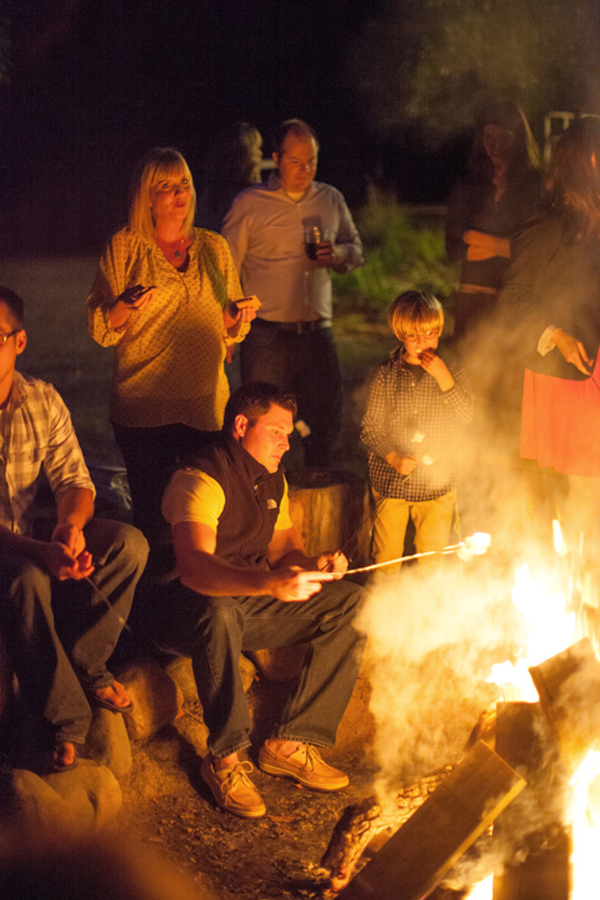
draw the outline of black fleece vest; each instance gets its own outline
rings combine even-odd
[[[225,438],[202,457],[195,459],[192,465],[204,472],[220,484],[225,494],[225,505],[218,523],[215,554],[237,566],[265,569],[266,565],[268,546],[272,538],[284,490],[283,468],[272,475],[244,449],[240,443],[232,439]]]

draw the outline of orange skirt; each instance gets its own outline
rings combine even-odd
[[[525,371],[520,444],[520,457],[537,460],[539,466],[553,468],[560,473],[590,477],[600,476],[600,351],[591,377],[581,381],[574,381]]]

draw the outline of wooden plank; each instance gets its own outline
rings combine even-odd
[[[600,665],[589,639],[585,638],[560,653],[529,670],[540,697],[540,703],[554,734],[565,762],[574,772],[589,750],[600,746]]]
[[[499,815],[494,824],[492,847],[494,855],[508,862],[502,874],[494,876],[492,900],[569,900],[570,886],[570,836],[562,825],[568,790],[567,774],[540,703],[512,702],[497,704],[496,727],[496,752],[512,767],[518,770],[526,778],[527,786],[511,806]]]
[[[569,900],[571,887],[570,872],[571,840],[568,834],[564,833],[557,838],[557,845],[538,853],[529,855],[521,866],[508,866],[502,874],[494,877],[493,886],[493,900]]]
[[[525,781],[483,742],[478,742],[414,814],[390,839],[373,859],[338,896],[339,900],[422,900],[435,888],[449,869],[525,786]]]

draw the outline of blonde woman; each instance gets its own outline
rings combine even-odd
[[[238,309],[235,303],[243,297],[235,267],[225,240],[216,233],[193,227],[196,199],[192,176],[183,155],[172,148],[154,148],[143,158],[135,172],[128,225],[115,234],[103,254],[87,303],[89,332],[100,345],[114,347],[114,365],[110,409],[111,423],[127,469],[133,503],[134,521],[150,538],[155,537],[163,525],[159,507],[169,474],[183,455],[199,449],[221,427],[229,388],[223,365],[228,347],[244,338],[255,315],[253,308]]]

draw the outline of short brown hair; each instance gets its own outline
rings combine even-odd
[[[131,200],[128,223],[130,228],[148,239],[153,239],[154,231],[154,225],[150,205],[150,189],[159,182],[176,174],[181,174],[189,180],[191,191],[191,202],[184,224],[186,230],[191,229],[194,221],[196,205],[196,194],[191,173],[186,161],[180,152],[171,147],[156,147],[147,153],[138,164],[134,173],[131,189]]]
[[[293,118],[285,121],[278,126],[274,131],[272,144],[274,153],[281,155],[286,138],[291,134],[298,139],[303,140],[307,140],[314,139],[318,150],[319,146],[319,142],[316,134],[312,127],[302,120],[297,118]]]
[[[444,311],[440,302],[432,293],[421,291],[411,290],[400,294],[392,303],[388,312],[388,323],[395,336],[401,341],[405,335],[415,332],[420,334],[433,329],[442,329],[444,324]]]
[[[230,435],[233,431],[235,420],[238,415],[243,415],[248,419],[250,426],[254,426],[259,418],[268,413],[273,404],[291,412],[294,417],[297,412],[297,404],[294,394],[290,393],[275,385],[266,382],[256,381],[239,386],[231,395],[225,409],[224,417],[223,432]]]

